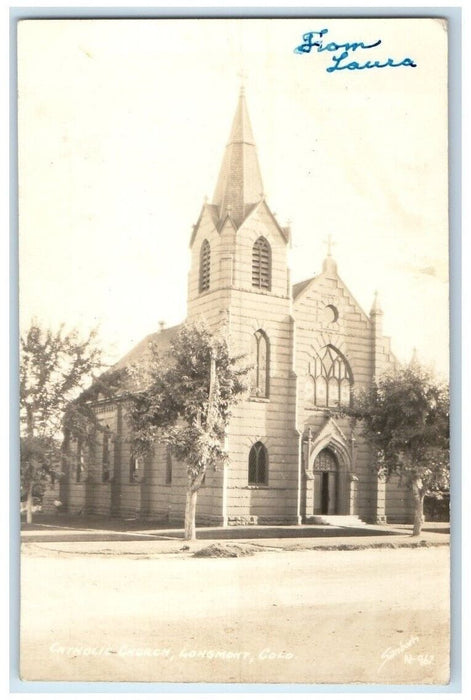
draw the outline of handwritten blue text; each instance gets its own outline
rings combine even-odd
[[[331,53],[339,51],[338,55],[331,56],[332,65],[328,66],[325,70],[329,73],[344,70],[362,70],[374,68],[381,68],[406,66],[415,68],[417,65],[411,58],[407,57],[399,61],[392,58],[380,60],[371,60],[361,61],[351,60],[351,52],[373,49],[382,43],[381,38],[372,43],[367,43],[360,41],[339,43],[335,42],[324,43],[323,37],[328,33],[329,29],[325,28],[320,31],[306,32],[302,37],[304,42],[295,48],[294,52],[298,54],[310,53],[314,50],[318,53],[327,52]]]

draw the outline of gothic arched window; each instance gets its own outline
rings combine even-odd
[[[81,483],[84,472],[84,452],[82,438],[78,438],[76,444],[76,465],[75,463],[76,468],[75,472],[76,478],[76,483]]]
[[[106,430],[103,434],[103,439],[102,462],[102,481],[106,482],[110,480],[110,434]]]
[[[252,286],[257,288],[271,290],[271,251],[270,244],[262,235],[254,243],[252,251]]]
[[[199,291],[202,292],[209,290],[210,286],[210,246],[209,241],[205,239],[202,244],[200,251],[199,285]]]
[[[171,451],[169,446],[167,446],[166,455],[166,465],[165,480],[165,484],[168,485],[172,484],[173,461]]]
[[[331,345],[327,345],[320,352],[310,363],[309,374],[314,383],[314,405],[321,407],[325,406],[328,407],[349,406],[351,399],[351,387],[353,383],[353,378],[351,370],[346,360],[338,350]]]
[[[268,482],[268,451],[262,442],[258,441],[252,446],[249,454],[248,475],[248,485],[266,485]]]
[[[314,461],[313,468],[314,471],[327,472],[334,472],[338,470],[338,464],[335,455],[327,447],[319,452]]]
[[[130,482],[135,482],[139,481],[142,476],[143,466],[143,462],[142,457],[132,455],[130,459]]]
[[[269,343],[266,334],[260,328],[252,337],[252,355],[254,366],[252,373],[252,395],[263,398],[268,398],[269,392]]]

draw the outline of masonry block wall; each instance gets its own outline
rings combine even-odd
[[[253,362],[252,343],[254,334],[261,330],[267,336],[269,347],[269,388],[267,397],[251,396],[234,408],[227,433],[227,446],[230,457],[226,470],[223,508],[225,523],[297,522],[298,449],[295,428],[295,378],[292,368],[292,343],[291,298],[288,288],[287,237],[275,221],[266,204],[262,201],[250,214],[238,229],[228,217],[219,234],[212,221],[210,205],[205,208],[192,242],[192,263],[189,279],[189,321],[203,317],[215,330],[224,323],[229,336],[233,355],[246,355],[248,362]],[[254,244],[262,235],[270,246],[270,263],[271,277],[269,289],[254,288],[252,276],[252,259]],[[250,485],[248,481],[249,451],[258,440],[264,444],[268,452],[268,476],[266,484]],[[199,288],[200,251],[203,241],[208,241],[211,248],[211,288],[202,294]]]
[[[414,502],[410,490],[405,483],[401,483],[398,477],[392,477],[386,486],[386,493],[385,504],[387,521],[390,523],[409,523],[413,521],[414,515]]]
[[[266,202],[251,126],[242,90],[212,202],[205,202],[190,239],[191,265],[188,277],[188,321],[204,320],[215,332],[224,328],[233,355],[244,355],[253,366],[250,391],[233,410],[226,437],[229,464],[217,471],[208,473],[198,496],[197,517],[199,524],[286,523],[307,522],[321,511],[326,514],[354,515],[371,522],[410,520],[412,507],[405,486],[393,480],[386,484],[377,476],[375,455],[338,406],[349,403],[352,391],[365,388],[395,362],[389,343],[382,330],[382,315],[377,296],[369,315],[363,311],[338,275],[336,263],[328,252],[321,274],[291,288],[287,256],[290,239],[289,229],[280,226]],[[94,406],[101,423],[106,429],[91,446],[80,445],[70,436],[68,470],[60,495],[70,511],[129,517],[144,517],[175,525],[183,523],[187,485],[186,466],[169,457],[166,445],[157,443],[153,454],[135,463],[125,403],[119,399],[114,403],[100,401]],[[148,361],[150,339],[166,354],[178,330],[177,326],[146,338],[116,364],[117,368]],[[250,450],[262,444],[266,461],[263,479],[249,477]],[[322,358],[341,375],[316,375]],[[263,334],[266,360],[259,361],[255,340]],[[269,366],[263,391],[258,384],[261,365]],[[329,400],[338,391],[337,402]]]

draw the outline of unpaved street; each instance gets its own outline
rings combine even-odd
[[[330,683],[360,682],[379,683],[445,683],[448,677],[449,551],[445,546],[419,549],[261,553],[244,559],[195,559],[188,555],[139,558],[78,555],[61,557],[39,556],[30,553],[22,557],[22,678],[30,680],[77,680]]]

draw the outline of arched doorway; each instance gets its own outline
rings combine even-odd
[[[339,497],[338,492],[338,462],[334,453],[328,448],[323,448],[316,457],[313,464],[314,496],[314,515],[330,515],[337,514]]]

